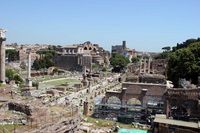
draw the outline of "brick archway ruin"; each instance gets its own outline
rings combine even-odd
[[[121,101],[118,97],[114,96],[110,96],[107,100],[107,104],[117,104],[121,105]]]
[[[127,105],[141,105],[142,103],[139,99],[135,98],[129,98],[131,99],[127,100]]]
[[[125,88],[123,88],[121,92],[109,91],[106,92],[106,95],[103,101],[105,103],[107,103],[108,99],[113,96],[114,96],[120,99],[121,100],[121,104],[124,105],[126,105],[128,100],[135,98],[133,99],[138,99],[142,105],[143,96],[144,97],[146,93],[145,90],[144,92],[143,90],[141,94],[134,94],[136,95],[126,93],[127,89]]]

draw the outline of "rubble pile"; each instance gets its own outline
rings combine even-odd
[[[45,133],[43,132],[48,133],[73,133],[77,132],[78,133],[79,126],[81,119],[79,116],[74,117],[64,118],[64,120],[60,120],[59,122],[55,123],[48,123],[39,128],[38,128],[35,130],[28,133]]]

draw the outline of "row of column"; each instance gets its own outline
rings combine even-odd
[[[151,58],[148,58],[148,60],[147,59],[144,59],[143,58],[140,60],[140,73],[150,73],[151,72]],[[147,62],[147,61],[149,61]]]
[[[0,29],[0,82],[4,84],[5,84],[5,45],[4,41],[6,41],[5,33],[6,31],[2,29]],[[32,86],[31,77],[31,55],[29,51],[28,54],[28,65],[27,80],[26,85],[30,87]]]

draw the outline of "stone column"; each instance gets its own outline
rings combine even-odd
[[[142,73],[142,63],[143,59],[144,58],[140,59],[140,64],[139,69],[139,73]]]
[[[83,81],[82,79],[83,86],[88,86],[88,83],[86,70],[86,66],[83,66]]]
[[[146,57],[144,60],[144,73],[146,73]]]
[[[169,118],[171,114],[170,113],[170,107],[169,100],[167,99],[165,99],[165,103],[164,110],[167,118]]]
[[[5,43],[4,45],[3,41],[6,41],[5,33],[6,31],[2,29],[0,29],[0,81],[1,83],[5,83]]]
[[[28,69],[27,78],[29,78],[30,80],[31,76],[31,53],[29,51],[28,56]]]
[[[151,58],[149,56],[148,63],[148,73],[152,72],[151,71],[151,68],[150,70],[151,67],[150,68],[151,63]]]
[[[145,99],[147,99],[145,97],[148,90],[149,89],[142,89],[140,95],[138,99],[139,99],[143,107],[146,107],[146,103],[147,103]]]
[[[28,53],[28,59],[27,57],[28,60],[27,73],[26,86],[31,87],[32,87],[31,74],[31,52],[30,51],[26,53]]]
[[[83,66],[83,75],[86,76],[86,66]]]
[[[121,104],[122,106],[126,105],[127,102],[126,95],[127,88],[122,88],[121,98],[120,101],[121,99]]]

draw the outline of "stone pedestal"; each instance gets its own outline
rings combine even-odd
[[[32,87],[32,80],[28,78],[26,80],[26,86],[28,87]]]
[[[82,80],[82,83],[84,87],[88,87],[88,83],[89,85],[88,80]]]
[[[21,90],[21,95],[24,96],[31,96],[31,90],[37,89],[35,88],[37,87],[24,86]]]
[[[84,103],[84,108],[83,106],[84,110],[83,111],[83,115],[88,116],[89,114],[89,104],[86,100]]]

